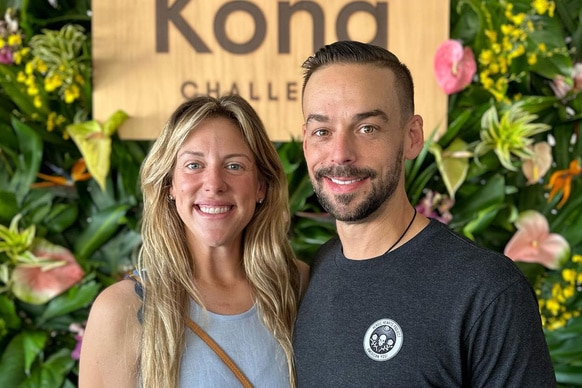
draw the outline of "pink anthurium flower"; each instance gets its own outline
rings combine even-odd
[[[549,232],[549,225],[547,219],[540,213],[533,210],[522,212],[515,223],[517,231],[505,247],[504,254],[515,261],[538,263],[550,269],[557,269],[568,257],[570,253],[570,247],[565,238],[558,234]]]
[[[61,246],[55,245],[43,239],[36,239],[31,248],[32,253],[43,263],[42,265],[34,264],[20,264],[15,267],[12,273],[12,291],[17,298],[27,303],[34,304],[43,304],[65,291],[82,279],[84,273],[79,265],[70,251]]]
[[[476,64],[473,52],[470,47],[463,48],[462,44],[456,40],[447,40],[440,45],[437,50],[434,59],[434,71],[437,82],[443,91],[448,95],[455,93],[460,91],[470,84],[476,72]]]

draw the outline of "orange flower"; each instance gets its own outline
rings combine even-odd
[[[582,173],[582,168],[577,160],[572,160],[569,165],[568,169],[554,171],[551,176],[546,188],[551,189],[548,199],[549,203],[561,190],[562,194],[562,198],[558,204],[557,208],[561,208],[569,198],[571,191],[572,178]]]
[[[44,182],[38,182],[31,185],[31,188],[38,188],[58,186],[66,186],[70,187],[74,186],[74,183],[78,181],[83,181],[87,180],[91,178],[91,174],[87,170],[85,162],[83,158],[81,158],[72,166],[70,176],[69,174],[65,174],[61,176],[54,176],[41,173],[37,173],[38,177],[45,180]]]

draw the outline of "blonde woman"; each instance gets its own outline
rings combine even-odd
[[[242,97],[232,95],[219,98],[198,97],[184,103],[173,113],[142,165],[141,180],[144,203],[142,226],[143,243],[136,272],[138,281],[123,280],[105,289],[95,301],[88,320],[81,353],[79,383],[81,387],[177,387],[231,387],[239,385],[236,375],[187,324],[191,319],[212,338],[254,386],[275,387],[294,386],[292,331],[301,293],[307,282],[308,267],[295,258],[287,237],[289,222],[287,184],[282,165],[258,115]]]

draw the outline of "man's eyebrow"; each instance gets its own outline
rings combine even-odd
[[[307,116],[306,124],[313,121],[320,122],[328,122],[329,120],[328,116],[323,115],[319,114],[311,114]]]
[[[355,121],[359,121],[372,117],[377,117],[383,120],[384,121],[388,121],[388,115],[383,111],[379,109],[376,109],[371,111],[359,113],[354,116]]]

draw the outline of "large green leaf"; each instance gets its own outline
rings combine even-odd
[[[0,387],[18,387],[22,381],[26,378],[25,369],[24,338],[26,334],[25,332],[21,332],[14,337],[5,348],[0,358]]]
[[[43,145],[41,140],[37,133],[29,126],[13,118],[12,124],[18,139],[22,158],[15,176],[13,177],[12,188],[15,192],[18,203],[21,203],[28,192],[30,186],[36,179],[36,175],[39,170],[42,158],[43,150]]]
[[[61,387],[67,375],[75,365],[75,361],[71,357],[71,350],[67,349],[61,349],[54,353],[44,362],[38,367],[33,370],[29,378],[26,379],[20,387],[23,388],[27,387],[32,388],[47,387],[45,388]]]
[[[40,317],[40,323],[45,322],[51,319],[86,307],[93,301],[100,289],[100,285],[93,281],[77,285],[76,285],[71,288],[65,293],[56,297],[49,302],[46,308]]]
[[[0,320],[4,321],[5,328],[12,329],[18,328],[21,324],[21,319],[18,315],[15,307],[14,300],[10,299],[5,295],[0,295]],[[0,339],[3,337],[0,335]]]
[[[8,223],[18,212],[18,206],[16,197],[14,193],[5,191],[0,191],[0,223]]]
[[[91,216],[91,220],[87,227],[77,238],[74,245],[75,256],[79,259],[86,259],[96,250],[104,244],[107,240],[113,236],[120,226],[128,208],[124,205],[107,209]]]

